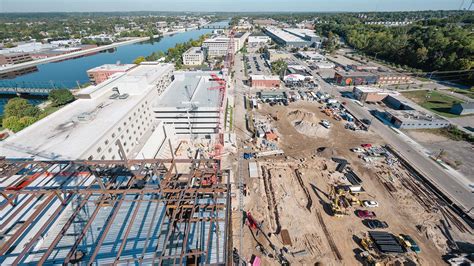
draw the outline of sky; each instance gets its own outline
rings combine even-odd
[[[300,12],[353,11],[403,11],[426,10],[453,10],[462,7],[467,8],[472,0],[0,0],[0,12],[89,12],[99,11],[103,12],[114,11],[213,11],[274,12],[280,12],[291,11]]]

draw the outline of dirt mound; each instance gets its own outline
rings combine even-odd
[[[316,117],[314,113],[306,112],[300,110],[296,110],[288,113],[288,120],[293,122],[298,121],[296,122],[303,121],[305,122],[317,124],[319,121]]]
[[[295,129],[300,133],[311,137],[324,138],[328,138],[329,134],[329,130],[325,128],[317,123],[312,123],[305,121],[297,121],[292,123],[294,123],[294,125]]]
[[[314,113],[306,112],[299,110],[295,110],[288,113],[288,119],[299,133],[312,137],[324,138],[328,138],[328,130],[323,127],[319,124],[319,119],[317,119]]]

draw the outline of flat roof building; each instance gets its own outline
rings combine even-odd
[[[226,56],[228,50],[229,44],[229,37],[217,37],[215,38],[208,39],[203,42],[202,47],[207,49],[207,54],[209,58],[218,57],[222,57]],[[236,33],[234,37],[234,53],[238,52],[244,45],[246,40],[251,33],[246,32],[244,33]]]
[[[183,55],[183,64],[187,66],[195,66],[202,65],[207,57],[206,53],[206,49],[204,49],[200,47],[192,47],[186,51]]]
[[[251,75],[250,77],[251,87],[254,88],[279,88],[280,86],[280,81],[281,83],[279,76],[275,75],[268,76],[266,75]]]
[[[101,83],[105,81],[111,77],[113,75],[117,73],[123,73],[128,71],[137,65],[133,64],[105,64],[98,67],[93,68],[87,71],[88,76],[91,83],[96,85]]]
[[[209,136],[217,133],[218,121],[219,121],[221,108],[219,99],[220,95],[218,82],[212,78],[211,74],[217,74],[217,72],[192,71],[194,72],[175,72],[174,79],[169,88],[153,105],[153,112],[156,119],[165,123],[173,125],[177,135]]]
[[[33,60],[29,53],[3,53],[5,54],[0,54],[0,66],[3,66],[17,64],[26,62],[31,61]]]
[[[376,84],[378,79],[378,75],[368,72],[350,72],[338,71],[340,72],[336,72],[334,77],[336,84],[343,86],[358,85],[367,85]]]
[[[361,86],[357,86],[353,88],[353,94],[356,99],[362,102],[380,102],[384,100],[387,96],[392,95],[399,95],[399,93],[398,92],[382,89],[371,87]]]
[[[390,110],[383,113],[383,117],[392,124],[395,128],[406,129],[415,129],[438,128],[442,128],[447,127],[451,124],[446,120],[436,115],[428,115],[427,113],[416,110]]]
[[[79,99],[8,138],[0,143],[0,154],[8,158],[20,158],[48,160],[92,159],[120,159],[118,140],[121,144],[127,156],[132,154],[135,149],[139,149],[144,136],[153,130],[154,123],[151,105],[153,100],[159,97],[172,81],[173,64],[164,64],[150,63],[140,65],[128,72],[120,74],[96,86],[91,86],[81,91],[78,96]]]
[[[275,27],[265,27],[264,32],[272,38],[278,44],[290,47],[304,47],[315,46],[319,47],[320,37],[316,36],[311,30],[303,29],[293,29],[289,28],[283,29]]]
[[[263,47],[271,42],[271,38],[269,36],[263,35],[250,35],[248,38],[248,46],[251,48],[256,48]]]

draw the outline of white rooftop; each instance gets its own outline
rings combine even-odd
[[[87,72],[104,71],[104,70],[117,71],[125,72],[134,67],[135,66],[137,66],[134,64],[105,64],[88,70]]]
[[[278,36],[280,38],[286,42],[306,42],[303,39],[285,31],[279,28],[273,27],[267,27],[266,30],[274,35]]]
[[[56,159],[78,159],[91,147],[147,95],[149,91],[155,87],[155,81],[165,73],[173,69],[173,64],[151,64],[147,65],[140,65],[130,71],[101,84],[96,86],[91,86],[83,90],[80,95],[91,97],[87,99],[79,99],[0,143],[0,154],[9,158],[31,158],[51,160]],[[115,92],[111,91],[114,87],[118,88],[121,94],[128,93],[129,98],[112,100],[108,97]],[[80,121],[78,116],[88,116],[87,121]]]
[[[308,29],[290,28],[285,28],[283,30],[288,32],[302,37],[306,36],[311,37],[317,37],[317,36],[313,30]]]
[[[218,88],[220,83],[211,79],[211,74],[217,74],[217,72],[198,71],[188,72],[182,72],[174,72],[174,80],[166,91],[162,95],[159,100],[155,103],[154,107],[164,108],[181,109],[189,108],[191,105],[200,108],[219,108],[219,92]]]
[[[250,75],[250,78],[253,80],[280,80],[280,77],[277,75]]]

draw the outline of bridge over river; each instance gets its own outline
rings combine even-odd
[[[28,95],[47,96],[51,90],[58,89],[70,89],[63,83],[59,81],[53,82],[54,81],[43,82],[33,81],[35,82],[4,80],[0,80],[0,95]]]

